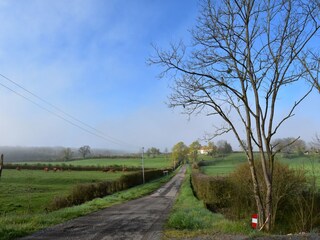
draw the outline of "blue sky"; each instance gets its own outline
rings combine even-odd
[[[164,103],[169,92],[168,81],[157,79],[160,68],[147,66],[146,59],[153,54],[152,43],[165,48],[172,41],[183,39],[188,42],[190,36],[189,31],[194,25],[199,7],[196,0],[177,1],[165,0],[106,0],[0,0],[0,73],[15,81],[34,93],[79,119],[102,131],[107,135],[130,144],[132,150],[142,146],[149,147],[170,148],[177,142],[181,140],[188,144],[213,130],[212,125],[215,120],[200,116],[192,117],[189,121],[187,116],[181,115],[179,109],[172,111]],[[0,145],[27,146],[66,146],[77,147],[86,144],[96,147],[123,149],[129,146],[105,141],[80,130],[32,104],[0,86]],[[307,140],[311,139],[312,135],[320,129],[317,123],[319,119],[319,107],[313,103],[319,101],[318,94],[313,94],[309,101],[305,103],[303,112],[297,117],[289,122],[288,127],[300,121],[308,121],[308,126],[303,130],[291,133],[292,127],[284,128],[281,134],[285,136],[301,136]],[[16,90],[22,91],[1,77],[0,82]],[[237,146],[230,136],[226,136],[230,142]]]

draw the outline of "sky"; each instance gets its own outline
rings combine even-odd
[[[205,133],[214,131],[213,125],[219,125],[219,121],[202,115],[189,117],[181,114],[181,109],[169,109],[166,104],[169,93],[169,80],[157,78],[162,69],[156,66],[148,66],[147,59],[155,53],[152,44],[166,48],[170,42],[190,41],[190,30],[194,26],[200,5],[194,0],[134,0],[130,1],[126,0],[0,0],[0,73],[29,91],[29,93],[1,76],[0,79],[0,107],[0,146],[54,146],[77,147],[88,144],[92,147],[135,151],[142,147],[172,148],[175,143],[183,141],[187,144],[204,137]],[[319,119],[319,94],[313,93],[298,110],[296,115],[279,133],[280,137],[295,137],[300,136],[309,142],[316,132],[320,132]],[[221,138],[228,140],[236,149],[238,145],[230,134]],[[57,108],[95,129],[89,128],[63,114]],[[280,108],[286,109],[286,96],[292,97],[292,93],[283,94],[283,103]],[[8,90],[9,87],[20,95]],[[96,137],[103,134],[104,138]],[[96,133],[91,135],[88,131]]]

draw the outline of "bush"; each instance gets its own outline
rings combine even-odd
[[[120,180],[119,180],[123,187],[123,189],[126,189],[131,187],[136,186],[143,183],[142,173],[140,172],[136,172],[136,173],[124,175],[121,176]],[[147,182],[163,176],[163,170],[149,170],[145,171],[145,182]]]
[[[229,179],[226,177],[217,176],[217,177],[208,176],[204,174],[200,173],[193,173],[191,178],[194,191],[196,195],[199,199],[203,200],[206,205],[212,210],[216,211],[217,209],[222,208],[229,206],[231,190],[231,185]]]
[[[91,200],[95,198],[101,198],[108,195],[142,184],[142,172],[137,172],[132,174],[122,175],[119,180],[111,181],[106,181],[93,184],[79,184],[74,187],[71,192],[68,196],[60,197],[55,197],[48,207],[49,210],[54,210],[75,205],[79,205]],[[147,182],[163,176],[163,170],[146,170],[145,173],[145,182]]]
[[[72,204],[68,198],[63,196],[55,196],[52,202],[49,204],[47,209],[51,211],[57,210],[63,208],[69,207],[73,205]]]
[[[273,193],[272,197],[273,201],[273,207],[272,222],[274,231],[283,233],[284,232],[294,232],[311,231],[317,221],[319,224],[320,216],[318,215],[320,206],[320,195],[317,189],[310,186],[312,185],[306,175],[305,171],[289,169],[288,165],[276,162],[275,164],[273,176]],[[237,219],[241,219],[249,216],[256,211],[256,208],[253,193],[253,185],[249,168],[246,163],[238,167],[229,177],[233,187],[230,208],[228,213],[230,218]],[[261,162],[256,162],[258,182],[262,183],[263,176]],[[262,184],[259,185],[260,189],[265,192],[267,188]]]
[[[60,164],[53,164],[55,165],[43,163],[31,164],[26,164],[28,163],[22,164],[16,164],[8,163],[4,165],[5,169],[15,169],[19,168],[25,170],[42,170],[47,167],[49,171],[51,171],[55,168],[61,170],[85,171],[105,171],[105,172],[112,169],[114,171],[121,171],[125,168],[124,167],[119,165],[114,165],[106,167],[102,166],[94,166],[96,165],[90,166],[79,166],[68,164],[70,165],[64,164],[66,163]],[[138,167],[125,167],[126,171],[138,171],[141,169]]]

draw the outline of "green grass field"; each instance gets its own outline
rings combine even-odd
[[[163,177],[154,181],[120,192],[114,194],[103,198],[98,198],[78,206],[70,207],[47,213],[43,208],[39,207],[39,209],[29,210],[24,210],[18,213],[16,212],[4,212],[0,209],[0,240],[10,240],[30,234],[38,230],[57,224],[64,222],[70,219],[85,215],[90,213],[116,204],[120,204],[127,201],[144,196],[154,191],[170,179],[173,175],[172,173],[171,175]],[[100,173],[95,177],[92,171],[88,173],[84,172],[73,172],[70,174],[79,174],[62,177],[61,181],[61,185],[63,185],[64,180],[72,185],[73,179],[80,179],[84,178],[83,182],[90,181],[93,179],[102,180],[106,175],[99,175]],[[42,177],[43,181],[34,181],[41,186],[45,182],[52,182],[55,177],[50,178],[48,177]],[[58,192],[60,195],[66,188],[62,186],[56,186],[55,188],[61,188]],[[116,178],[120,175],[118,173],[114,173],[108,176],[111,178]],[[15,204],[17,203],[16,199],[13,194],[10,202]],[[16,193],[17,196],[28,195],[27,190],[23,193]],[[1,190],[0,202],[2,202],[2,189]],[[13,193],[17,190],[10,188]],[[25,178],[21,178],[20,182],[22,182]],[[0,185],[4,185],[1,179]],[[39,173],[34,174],[39,176]],[[31,197],[33,201],[35,198]]]
[[[207,162],[207,166],[200,167],[204,174],[215,176],[218,175],[225,175],[233,172],[238,165],[246,162],[246,157],[244,153],[234,153],[221,157],[214,157],[214,158],[207,156],[200,156],[199,159],[202,159]],[[313,175],[317,177],[317,183],[320,187],[320,156],[302,156],[290,158],[284,158],[280,155],[277,155],[276,160],[289,165],[292,169],[304,169],[309,176],[314,176]]]
[[[98,166],[102,167],[118,165],[118,166],[133,167],[141,167],[141,158],[113,158],[115,159],[109,158],[93,159],[87,158],[89,159],[78,160],[63,162],[56,161],[50,162],[21,162],[18,164],[38,164],[38,163],[42,164],[61,165],[65,164],[68,165],[70,164],[76,166]],[[145,156],[147,157],[144,157],[144,166],[147,168],[163,168],[170,167],[172,164],[170,157],[159,156],[154,158]]]
[[[44,212],[47,205],[52,200],[54,196],[66,194],[70,191],[73,186],[80,183],[89,183],[107,180],[113,180],[118,178],[123,174],[122,172],[108,173],[92,171],[89,172],[85,171],[80,171],[46,172],[38,170],[24,170],[20,171],[14,170],[9,170],[3,169],[2,176],[0,182],[0,213],[13,214]]]
[[[225,175],[230,173],[235,170],[236,166],[245,162],[246,162],[246,158],[244,154],[242,153],[234,153],[224,156],[216,157],[202,156],[198,159],[202,159],[207,162],[208,166],[204,166],[201,168],[204,173],[208,175]]]
[[[46,211],[45,209],[55,196],[67,195],[76,184],[99,182],[109,180],[115,180],[125,173],[121,172],[107,173],[100,171],[59,171],[55,172],[51,171],[47,172],[40,170],[23,170],[19,171],[15,170],[4,169],[0,181],[0,214],[10,215],[11,214],[42,213]],[[66,162],[29,162],[26,164],[50,164],[54,165],[71,164],[75,166],[110,166],[114,165],[130,167],[141,167],[141,159],[109,159],[89,159]],[[170,166],[170,160],[164,157],[158,157],[154,158],[144,158],[145,168],[164,168]]]

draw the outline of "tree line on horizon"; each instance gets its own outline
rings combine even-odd
[[[14,162],[37,161],[68,161],[74,159],[88,158],[88,156],[93,157],[112,156],[123,155],[127,152],[122,151],[103,149],[95,149],[97,148],[91,149],[89,145],[85,145],[78,148],[60,147],[20,147],[0,146],[0,153],[4,155],[5,162]]]

